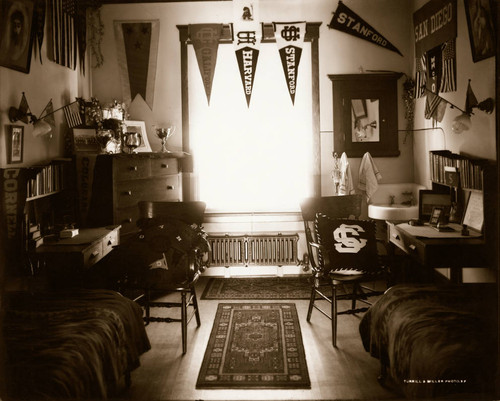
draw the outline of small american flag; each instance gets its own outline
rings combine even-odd
[[[68,126],[71,128],[78,126],[82,124],[82,118],[81,118],[79,102],[77,101],[76,101],[64,107],[63,109]]]
[[[439,122],[443,119],[446,108],[446,103],[443,98],[429,91],[428,90],[427,94],[424,114],[426,119],[433,119]]]
[[[447,92],[456,91],[456,50],[455,52],[456,45],[455,38],[446,42],[442,46],[442,71],[440,87],[440,92]]]
[[[416,81],[415,90],[415,98],[420,98],[425,96],[427,79],[426,70],[427,70],[426,65],[427,67],[426,53],[424,52],[421,57],[416,59],[416,76],[415,83]]]

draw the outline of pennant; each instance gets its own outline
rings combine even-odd
[[[273,23],[276,41],[283,67],[289,93],[293,104],[294,104],[297,83],[298,71],[306,29],[306,22],[299,22],[297,23]]]
[[[233,20],[235,21],[233,25],[235,52],[248,108],[250,103],[258,58],[259,54],[259,45],[262,37],[260,28],[259,17],[259,2],[254,0],[233,0]]]
[[[336,29],[359,38],[366,40],[374,44],[395,52],[402,56],[401,52],[370,25],[367,23],[359,16],[346,6],[344,5],[342,1],[339,1],[337,8],[328,27],[332,29]]]
[[[55,127],[54,111],[53,106],[52,100],[51,99],[42,112],[40,118],[42,118],[49,124],[53,127]]]
[[[210,103],[211,92],[217,57],[219,41],[220,37],[221,37],[223,25],[221,24],[197,24],[193,25],[189,25],[189,35],[194,48],[206,94],[208,103]]]
[[[456,91],[456,43],[455,38],[446,42],[441,45],[442,61],[441,63],[442,69],[441,75],[440,92],[447,92]]]
[[[34,24],[33,29],[34,34],[38,47],[35,46],[35,55],[38,51],[40,62],[42,64],[42,55],[41,50],[44,37],[45,22],[46,8],[46,4],[45,0],[36,0],[35,5],[35,11],[33,21]]]
[[[19,111],[19,115],[20,115],[24,116],[19,120],[26,124],[28,124],[29,120],[28,114],[30,110],[29,107],[27,100],[25,96],[24,91],[22,94],[22,98],[18,109]]]
[[[80,106],[78,101],[76,101],[62,108],[69,128],[72,128],[78,126],[82,124],[82,120],[80,112]]]
[[[440,83],[441,81],[442,69],[441,65],[442,63],[441,50],[441,46],[436,46],[436,47],[428,51],[426,56],[427,60],[427,81],[426,85],[427,89],[436,94],[439,92]]]
[[[476,97],[472,89],[470,84],[470,80],[469,79],[466,95],[466,102],[465,107],[466,113],[471,113],[473,108],[477,106],[478,102]]]

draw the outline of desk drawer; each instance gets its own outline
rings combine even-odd
[[[117,158],[113,163],[114,177],[116,181],[128,180],[144,178],[151,176],[151,169],[150,160],[146,158],[137,158],[133,157],[131,158]]]
[[[140,180],[135,180],[123,181],[116,184],[116,207],[121,208],[126,208],[136,206],[139,201],[144,200],[154,201],[175,200],[180,200],[180,190],[179,186],[180,180],[178,175],[171,175],[160,178]]]
[[[149,160],[151,161],[151,176],[156,176],[167,175],[178,174],[178,160],[174,158],[168,159],[169,158],[154,159]]]
[[[103,256],[103,251],[102,242],[99,242],[84,250],[83,255],[83,266],[84,268],[88,268],[90,267],[99,261]]]

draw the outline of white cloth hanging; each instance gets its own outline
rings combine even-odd
[[[340,167],[341,175],[339,189],[339,195],[347,195],[354,194],[354,188],[351,171],[347,156],[345,152],[341,154],[340,163]]]
[[[378,188],[378,182],[382,179],[382,175],[381,175],[372,158],[369,152],[366,152],[363,157],[360,165],[359,172],[359,180],[358,187],[361,191],[366,193],[367,200],[368,202]]]

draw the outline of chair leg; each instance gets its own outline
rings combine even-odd
[[[307,317],[307,321],[310,322],[311,317],[316,295],[316,284],[314,280],[313,282],[309,304]]]
[[[353,283],[352,292],[351,309],[356,309],[356,301],[358,294],[358,285],[356,282],[354,285]]]
[[[197,298],[194,286],[192,288],[191,286],[191,291],[193,306],[195,311],[195,315],[198,328],[201,324],[201,322],[198,305]]]
[[[332,335],[332,341],[333,347],[337,348],[336,347],[337,329],[337,288],[336,284],[332,282],[331,287],[332,292],[331,309],[331,313]]]
[[[144,299],[145,305],[144,304],[145,312],[145,321],[146,325],[150,323],[150,291],[149,289],[145,289]]]
[[[181,295],[181,321],[182,343],[182,352],[184,355],[187,351],[187,299],[186,292],[182,290]]]

